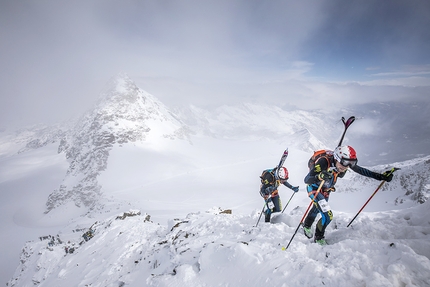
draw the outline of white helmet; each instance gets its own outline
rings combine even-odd
[[[356,165],[358,160],[357,161],[356,151],[350,146],[339,146],[335,149],[334,154],[334,156],[335,160],[339,162],[342,165],[346,167],[352,167]]]
[[[281,167],[278,171],[278,176],[279,178],[284,180],[288,179],[288,175],[289,176],[287,168],[283,167]]]

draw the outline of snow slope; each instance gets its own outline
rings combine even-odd
[[[363,184],[363,191],[334,193],[330,199],[335,218],[327,230],[327,239],[331,244],[324,247],[314,244],[299,231],[286,252],[281,249],[292,237],[309,203],[302,182],[306,169],[307,153],[292,148],[285,164],[290,170],[292,184],[299,184],[301,189],[292,199],[284,214],[273,217],[272,224],[261,222],[255,228],[263,203],[258,193],[260,169],[277,163],[284,147],[272,143],[227,141],[203,138],[195,140],[193,146],[185,144],[172,146],[167,157],[164,153],[157,153],[153,146],[130,144],[112,150],[107,169],[99,179],[107,193],[103,209],[71,219],[70,213],[75,207],[65,205],[37,220],[32,217],[25,220],[30,227],[55,222],[58,231],[51,234],[56,244],[49,246],[50,238],[40,241],[39,236],[50,235],[42,232],[25,245],[19,265],[8,286],[261,286],[265,285],[284,286],[428,286],[430,275],[430,237],[429,204],[394,205],[394,196],[403,192],[402,188],[380,191],[375,197],[376,206],[371,202],[350,227],[345,227],[380,182],[372,180]],[[284,187],[279,191],[285,203],[293,193]],[[95,237],[85,242],[82,236],[91,226]],[[76,248],[72,254],[65,252],[65,247]],[[220,214],[221,210],[231,209],[233,214]],[[270,150],[262,154],[262,146]],[[144,165],[145,157],[151,164]],[[139,213],[135,216],[122,216]]]
[[[352,228],[345,228],[351,214],[340,213],[329,229],[327,239],[331,244],[323,247],[313,243],[301,233],[296,236],[289,249],[284,252],[281,248],[291,239],[305,207],[294,209],[285,214],[274,217],[272,223],[262,223],[253,228],[260,214],[256,211],[246,215],[224,214],[215,208],[208,211],[191,213],[181,219],[171,220],[167,226],[150,222],[147,215],[131,210],[128,217],[121,214],[93,224],[94,237],[86,242],[77,234],[66,229],[59,237],[63,243],[56,243],[52,246],[47,246],[48,239],[27,243],[21,256],[21,264],[15,279],[10,281],[10,286],[109,286],[322,286],[430,286],[430,252],[429,202],[413,208],[394,212],[367,213],[362,215]],[[75,248],[73,253],[66,253],[64,247]]]
[[[129,78],[121,76],[104,93],[96,107],[69,128],[45,127],[20,131],[16,134],[0,133],[0,220],[3,231],[1,235],[0,280],[11,286],[264,286],[429,286],[430,270],[429,255],[429,157],[369,167],[359,154],[360,164],[378,172],[394,167],[401,167],[391,182],[385,184],[350,227],[345,227],[379,184],[376,180],[356,176],[352,171],[337,183],[337,191],[329,199],[335,217],[327,230],[328,246],[315,245],[299,231],[287,251],[281,250],[292,237],[309,203],[303,182],[312,148],[323,147],[342,131],[341,121],[324,122],[324,131],[320,132],[318,116],[298,111],[283,115],[282,109],[252,104],[220,108],[210,112],[193,108],[193,131],[154,97],[136,87]],[[300,191],[293,196],[284,214],[275,215],[270,224],[258,221],[263,202],[258,192],[261,170],[276,166],[283,151],[288,146],[290,152],[285,164],[290,173],[289,183],[300,186]],[[280,194],[285,204],[293,194],[291,190],[282,187]],[[283,118],[268,129],[264,122],[269,118],[279,116]],[[82,237],[90,230],[93,236],[88,242]],[[349,144],[348,134],[343,143]],[[220,212],[231,209],[232,214]]]

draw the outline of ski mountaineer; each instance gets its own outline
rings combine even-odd
[[[327,150],[323,155],[316,159],[315,164],[310,166],[310,170],[303,181],[307,184],[307,189],[308,195],[314,202],[313,206],[303,223],[304,235],[312,239],[311,227],[318,213],[320,213],[321,217],[316,226],[315,231],[314,242],[324,245],[327,243],[324,238],[325,230],[333,218],[333,214],[328,204],[329,194],[335,191],[335,185],[338,178],[342,178],[345,174],[348,168],[361,175],[378,180],[384,180],[388,182],[392,180],[393,175],[390,170],[380,174],[359,166],[357,163],[356,151],[350,146],[339,146],[333,151]],[[320,191],[314,199],[314,197],[322,180],[325,181]]]
[[[277,212],[281,212],[281,202],[280,197],[278,191],[278,187],[282,184],[287,187],[291,189],[295,192],[299,192],[299,186],[293,186],[288,182],[289,174],[287,168],[281,167],[278,171],[276,176],[276,168],[264,170],[261,176],[260,194],[264,199],[266,203],[265,218],[265,222],[270,222],[271,214]]]

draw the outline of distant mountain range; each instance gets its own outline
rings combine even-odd
[[[309,152],[322,148],[335,147],[343,129],[339,114],[352,115],[352,111],[339,111],[340,114],[321,111],[286,111],[274,105],[263,105],[255,103],[245,103],[235,106],[222,106],[211,110],[193,106],[171,110],[155,97],[142,90],[125,74],[120,74],[109,82],[94,108],[75,121],[64,125],[31,127],[8,135],[4,134],[1,139],[3,145],[14,145],[14,151],[20,153],[39,148],[51,143],[58,143],[58,153],[64,153],[69,163],[68,171],[59,187],[50,194],[47,203],[47,212],[71,200],[75,205],[95,208],[102,192],[97,176],[106,169],[110,150],[115,146],[120,146],[128,142],[155,141],[160,137],[176,141],[186,141],[192,144],[193,137],[210,137],[234,140],[266,140],[279,141],[287,146]],[[429,196],[424,192],[428,170],[428,159],[409,162],[408,166],[416,166],[422,172],[418,173],[412,170],[402,171],[402,183],[408,196],[422,204]],[[361,147],[373,146],[365,150],[372,150],[375,142],[385,138],[387,143],[392,139],[386,139],[390,132],[377,136],[362,131],[356,137],[352,128],[345,139],[346,143]],[[376,114],[381,111],[367,109],[366,114]],[[413,184],[405,179],[414,177]],[[388,127],[387,123],[380,123],[380,127]],[[367,154],[368,159],[376,156]]]

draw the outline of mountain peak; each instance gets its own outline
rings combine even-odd
[[[60,144],[59,151],[65,153],[70,162],[67,173],[59,189],[54,191],[49,197],[47,203],[48,211],[69,201],[73,201],[78,206],[90,207],[96,204],[102,193],[101,187],[98,182],[98,176],[106,169],[110,151],[115,145],[120,146],[127,143],[140,141],[157,143],[165,139],[176,140],[189,140],[188,128],[179,121],[157,98],[142,90],[124,73],[120,73],[109,82],[94,109],[90,111],[79,121],[75,127]]]
[[[114,77],[110,79],[110,80],[106,85],[103,91],[100,95],[100,103],[108,100],[117,102],[119,101],[126,100],[133,103],[133,102],[137,101],[139,92],[140,90],[132,79],[125,73],[121,72]]]

